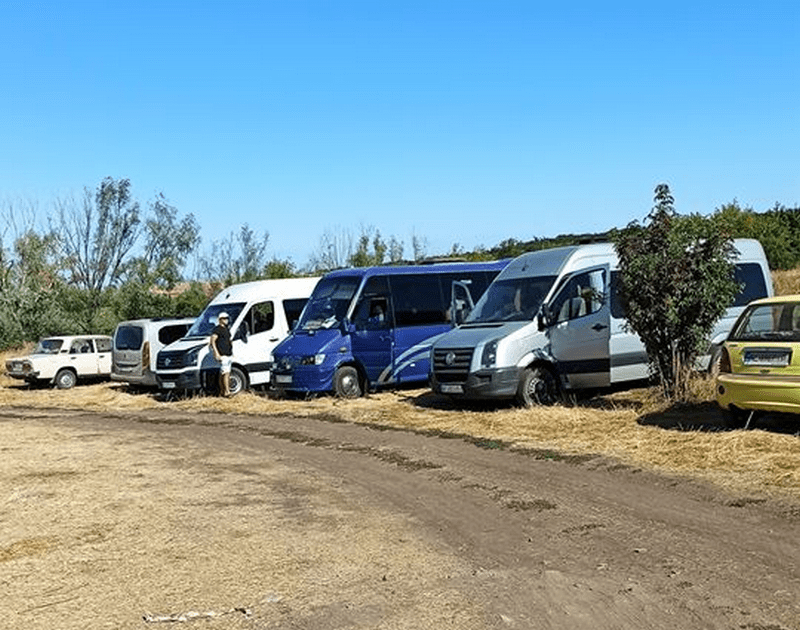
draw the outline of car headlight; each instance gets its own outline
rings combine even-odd
[[[323,353],[318,353],[318,354],[307,356],[302,357],[300,363],[303,365],[319,365],[323,363],[325,359],[326,355]]]
[[[481,361],[481,366],[483,367],[490,368],[495,366],[497,357],[497,351],[499,340],[495,339],[486,343],[483,350]]]

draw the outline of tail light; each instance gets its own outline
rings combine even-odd
[[[724,345],[722,348],[719,364],[719,373],[732,373],[732,368],[730,356],[728,349]]]
[[[150,368],[150,349],[149,342],[145,341],[142,348],[142,368],[146,370]]]

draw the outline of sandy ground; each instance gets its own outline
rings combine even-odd
[[[156,628],[168,625],[203,628],[402,629],[440,628],[643,629],[647,628],[789,630],[800,629],[800,505],[730,493],[702,483],[660,475],[598,457],[493,448],[492,444],[317,419],[148,410],[111,413],[0,407],[0,628]]]

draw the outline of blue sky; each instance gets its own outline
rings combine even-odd
[[[268,254],[304,266],[326,232],[358,234],[365,227],[404,241],[410,257],[412,234],[426,241],[428,254],[445,253],[456,243],[469,250],[501,241],[600,231],[644,219],[653,204],[653,190],[661,181],[670,184],[679,213],[708,213],[733,200],[762,212],[777,203],[800,207],[800,4],[796,0],[631,2],[439,1],[230,1],[5,2],[0,9],[0,200],[35,200],[44,215],[54,199],[94,189],[105,176],[131,179],[135,196],[144,203],[161,191],[180,212],[196,216],[205,247],[245,225],[270,235]]]

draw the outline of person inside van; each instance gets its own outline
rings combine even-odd
[[[213,329],[209,343],[216,361],[220,364],[219,387],[219,392],[221,396],[230,397],[230,376],[232,365],[232,341],[229,326],[229,318],[228,313],[223,311],[218,315],[218,325]]]

